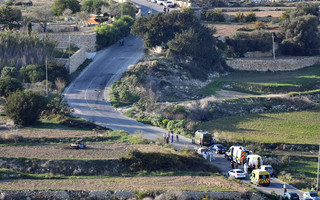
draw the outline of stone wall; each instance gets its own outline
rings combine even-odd
[[[108,190],[104,191],[33,191],[27,190],[29,191],[0,191],[0,200],[5,200],[18,199],[22,200],[31,199],[53,199],[57,200],[74,199],[102,200],[109,199],[138,199],[134,198],[135,192],[131,190],[120,190],[112,191]],[[172,199],[182,199],[180,200],[189,199],[202,199],[206,197],[210,199],[239,200],[262,200],[269,199],[264,196],[260,194],[252,192],[243,193],[237,192],[221,192],[211,191],[207,192],[199,191],[164,191],[159,194],[145,199],[155,199],[159,200]],[[149,194],[153,191],[148,191]],[[153,192],[155,195],[156,191]]]
[[[70,63],[69,74],[70,74],[76,71],[79,66],[86,60],[86,52],[84,48],[81,48],[70,57]],[[68,62],[67,64],[69,64]]]
[[[280,58],[276,58],[276,68],[274,65],[274,61],[272,57],[268,58],[262,58],[258,59],[258,58],[254,59],[244,58],[235,59],[226,61],[227,65],[234,69],[238,70],[257,71],[290,71],[300,69],[306,67],[320,64],[320,57],[319,57],[313,56],[315,57],[298,57]]]
[[[86,48],[84,49],[88,52],[92,52],[96,51],[96,33],[89,33],[75,32],[71,32],[69,33],[47,33],[45,34],[41,33],[40,32],[39,37],[43,37],[45,35],[48,37],[55,39],[57,42],[57,48],[68,48],[69,44],[69,35],[70,37],[70,44],[73,46],[80,48]]]
[[[67,58],[54,58],[54,61],[60,64],[65,66],[68,70],[69,68],[69,74],[70,74],[76,71],[79,66],[85,61],[87,57],[86,56],[86,52],[84,48],[80,48],[78,51],[73,54],[70,58],[70,70],[69,67],[69,59]]]

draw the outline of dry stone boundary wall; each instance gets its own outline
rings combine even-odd
[[[320,64],[320,57],[316,56],[312,56],[314,57],[303,57],[277,58],[276,61],[276,67],[275,67],[273,58],[250,59],[242,58],[237,59],[229,60],[226,61],[227,65],[234,69],[238,70],[255,71],[264,71],[262,72],[271,71],[291,71],[299,69],[306,67]]]
[[[53,59],[58,63],[65,66],[68,70],[69,68],[69,74],[70,74],[76,71],[79,66],[87,59],[86,54],[86,52],[84,48],[81,48],[70,57],[70,67],[69,64],[69,59],[67,58],[57,58]]]
[[[55,39],[57,42],[57,48],[68,48],[69,44],[69,35],[70,37],[70,44],[73,46],[80,48],[86,48],[84,49],[88,52],[95,52],[96,50],[96,33],[87,33],[74,32],[70,33],[50,33],[42,34],[44,33],[39,34],[40,39],[41,38],[45,36],[51,38]]]

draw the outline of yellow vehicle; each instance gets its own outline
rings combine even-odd
[[[270,176],[269,172],[265,171],[266,170],[257,169],[255,170],[253,170],[250,177],[250,181],[252,184],[259,185],[269,186],[270,184]]]

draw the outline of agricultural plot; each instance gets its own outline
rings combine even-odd
[[[165,153],[175,153],[173,150],[159,147],[154,145],[130,145],[123,143],[112,144],[100,143],[94,143],[90,142],[92,143],[87,143],[87,149],[71,149],[69,144],[44,145],[20,146],[8,146],[0,147],[0,157],[22,157],[27,158],[50,159],[86,159],[118,159],[125,156],[131,149],[137,149],[143,152],[156,152],[154,151]]]
[[[320,128],[320,119],[319,110],[313,110],[311,111],[305,111],[286,113],[275,113],[251,114],[243,116],[223,118],[201,124],[199,128],[205,130],[212,132],[218,132],[221,139],[228,138],[234,142],[243,140],[243,137],[247,142],[258,143],[269,143],[302,144],[318,144],[320,137],[318,131]]]
[[[217,177],[213,177],[207,176],[203,177],[199,176],[198,177],[190,176],[167,176],[165,177],[118,177],[104,178],[68,179],[58,180],[60,179],[52,180],[37,180],[31,179],[6,181],[0,182],[0,187],[4,190],[78,190],[85,190],[87,191],[94,190],[159,190],[163,191],[168,190],[178,190],[201,191],[231,191],[246,192],[251,190],[245,186]]]

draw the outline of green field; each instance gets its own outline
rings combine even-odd
[[[199,94],[206,94],[208,95],[213,94],[217,91],[223,89],[232,90],[241,92],[245,92],[251,94],[258,94],[281,93],[287,93],[293,91],[304,91],[318,89],[317,85],[320,85],[320,66],[314,66],[294,71],[284,72],[275,72],[277,73],[269,72],[240,71],[234,71],[227,75],[216,79],[201,90]],[[225,85],[229,85],[229,87],[224,87]]]
[[[206,122],[200,124],[199,129],[206,130],[212,133],[218,132],[218,139],[228,138],[232,141],[241,141],[243,137],[247,142],[272,143],[304,144],[318,144],[320,140],[320,114],[319,110],[313,110],[311,111],[304,111],[283,113],[261,114],[251,114],[235,117],[228,117]]]

